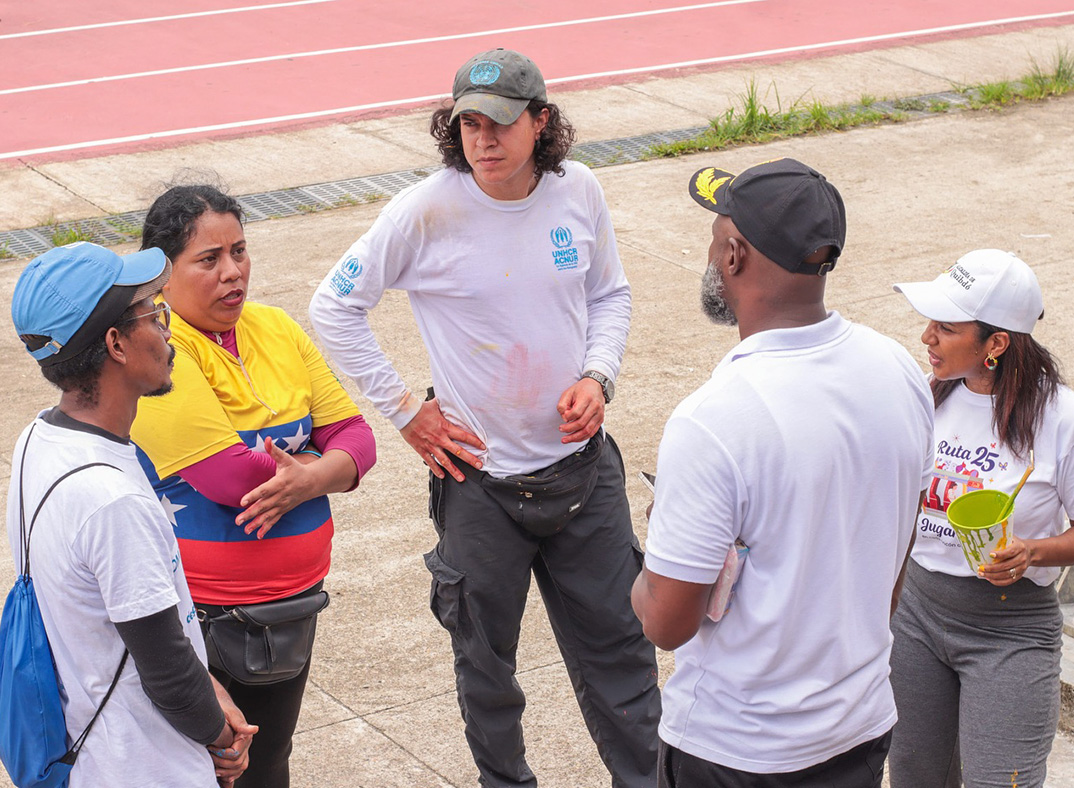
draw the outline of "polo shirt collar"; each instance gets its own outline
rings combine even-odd
[[[831,310],[825,319],[817,323],[802,327],[775,329],[758,332],[748,337],[731,350],[721,361],[717,370],[739,359],[760,353],[777,352],[798,352],[818,347],[837,340],[850,331],[852,324],[841,316],[837,311]]]

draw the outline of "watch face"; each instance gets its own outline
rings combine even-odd
[[[610,402],[614,395],[615,389],[613,381],[603,374],[593,371],[588,371],[584,373],[583,377],[588,377],[596,381],[601,385],[606,404]]]

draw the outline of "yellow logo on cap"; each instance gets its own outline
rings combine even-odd
[[[730,179],[730,176],[724,176],[719,178],[715,178],[715,168],[707,168],[698,173],[695,183],[695,188],[699,196],[715,205],[717,202],[715,196],[717,189]]]

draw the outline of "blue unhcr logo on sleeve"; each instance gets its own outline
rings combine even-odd
[[[345,275],[342,271],[337,270],[333,274],[330,283],[330,287],[338,296],[342,297],[348,295],[353,289],[355,284],[353,280]]]
[[[356,256],[350,256],[341,265],[341,272],[351,279],[355,279],[360,276],[363,270],[363,266],[360,261]]]
[[[489,85],[493,84],[498,80],[501,73],[501,66],[497,63],[489,61],[481,61],[472,66],[469,76],[471,84],[476,85]]]
[[[573,236],[569,228],[563,227],[555,227],[549,235],[555,248],[553,252],[553,262],[557,270],[577,269],[579,260],[577,248],[573,246]]]

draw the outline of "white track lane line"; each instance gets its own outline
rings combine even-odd
[[[213,10],[207,11],[146,18],[141,18],[58,28],[0,35],[0,40],[55,34],[130,25],[218,15],[316,4],[330,2],[336,2],[338,0],[291,0],[293,1],[265,5]]]
[[[6,89],[0,90],[0,95],[5,95],[92,84],[213,69],[362,51],[419,45],[471,38],[604,22],[736,5],[764,2],[769,0],[724,0],[710,3],[563,21],[415,39],[269,56],[108,76]]]
[[[702,65],[838,47],[900,38],[966,30],[1025,21],[1074,16],[1074,10],[1026,17],[1002,19],[862,37],[793,47],[780,48],[705,59],[564,77],[548,80],[548,84],[559,84],[589,79],[658,71]],[[435,94],[327,110],[150,133],[1,153],[0,160],[36,155],[77,150],[217,131],[238,129],[285,122],[313,119],[414,103],[423,103],[445,98],[448,94]]]

